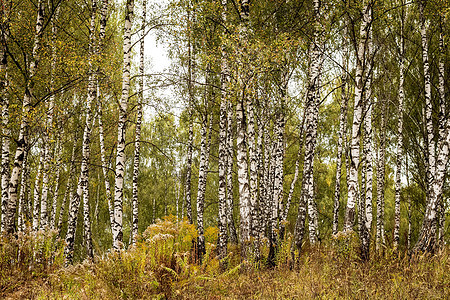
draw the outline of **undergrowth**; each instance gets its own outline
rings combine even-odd
[[[30,282],[38,282],[45,279],[54,272],[62,268],[64,259],[63,254],[64,246],[64,242],[58,238],[58,233],[54,230],[41,231],[34,232],[28,231],[18,233],[17,236],[4,235],[0,235],[0,298],[13,292],[19,289]]]
[[[210,228],[206,230],[206,252],[201,262],[196,262],[195,245],[197,234],[194,226],[185,221],[177,223],[174,217],[169,216],[148,227],[136,244],[125,251],[108,253],[101,257],[96,257],[94,261],[63,268],[61,243],[54,235],[41,233],[42,238],[28,234],[29,241],[25,243],[23,237],[14,243],[6,243],[5,237],[0,245],[2,274],[0,298],[75,299],[309,299],[313,298],[330,299],[444,299],[450,295],[450,249],[446,247],[434,255],[424,255],[411,258],[406,255],[387,251],[371,257],[370,262],[360,262],[357,253],[357,240],[353,235],[337,236],[318,247],[310,248],[306,245],[293,265],[290,252],[291,236],[287,235],[283,241],[277,254],[275,268],[267,268],[264,258],[268,253],[268,242],[261,240],[261,261],[241,261],[239,246],[229,245],[226,270],[216,256],[215,247],[218,229]]]

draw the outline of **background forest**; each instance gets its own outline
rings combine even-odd
[[[169,0],[161,3],[143,0],[110,1],[50,0],[23,1],[1,0],[0,94],[1,98],[1,208],[2,254],[13,253],[18,257],[1,260],[6,266],[21,262],[21,241],[35,241],[37,232],[47,241],[49,265],[58,261],[67,265],[114,254],[119,249],[140,249],[149,241],[173,239],[173,254],[184,249],[197,264],[215,257],[222,271],[233,265],[231,253],[239,253],[239,260],[261,266],[302,265],[302,251],[332,245],[347,256],[353,249],[358,260],[369,261],[378,255],[432,253],[445,251],[449,239],[449,187],[450,106],[448,98],[449,56],[448,48],[450,2],[443,0],[370,0],[360,1],[340,0]],[[155,72],[145,48],[149,33],[158,37],[158,46],[167,49],[172,65],[163,71]],[[16,245],[12,253],[6,245]]]

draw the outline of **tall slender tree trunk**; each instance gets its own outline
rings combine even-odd
[[[408,225],[407,238],[407,242],[406,249],[410,250],[409,249],[411,248],[411,233],[412,233],[411,229],[412,209],[412,204],[410,194],[409,192],[407,197],[408,207]],[[410,176],[409,172],[408,155],[405,156],[406,173],[407,185],[409,189],[410,187],[410,183],[409,176]]]
[[[0,94],[0,99],[2,107],[2,134],[1,173],[1,204],[0,208],[1,212],[1,219],[0,232],[4,232],[4,222],[9,195],[8,185],[10,178],[10,141],[11,131],[9,127],[9,101],[8,88],[9,84],[8,77],[8,63],[7,45],[9,34],[9,23],[10,7],[7,5],[3,5],[0,14]],[[12,5],[12,0],[9,4]]]
[[[239,190],[240,225],[240,242],[245,245],[250,239],[250,200],[248,176],[248,161],[247,156],[246,133],[246,119],[244,114],[245,100],[241,98],[246,97],[244,93],[238,101],[236,109],[236,122],[238,127],[237,132],[237,166]]]
[[[260,216],[258,202],[258,188],[257,184],[258,176],[257,164],[258,162],[257,158],[258,152],[256,142],[255,117],[255,95],[251,94],[247,103],[248,121],[247,131],[248,135],[248,148],[250,165],[249,172],[249,182],[250,196],[249,200],[250,210],[250,235],[253,239],[253,252],[256,262],[259,262],[260,258],[259,236]]]
[[[72,151],[69,168],[68,169],[68,177],[64,196],[61,205],[59,213],[58,223],[57,227],[60,232],[60,236],[61,234],[61,230],[65,213],[66,203],[69,198],[71,202],[72,201],[73,195],[73,187],[74,175],[76,172],[75,159],[77,144],[77,138],[74,138],[72,149]],[[74,136],[76,137],[76,133]]]
[[[247,252],[250,240],[251,220],[251,211],[248,170],[247,141],[246,132],[247,134],[247,117],[245,111],[248,99],[247,72],[241,65],[238,72],[239,89],[240,88],[236,110],[237,136],[237,170],[239,189],[240,230],[240,239],[243,249],[242,257],[245,259],[247,256]],[[240,14],[241,22],[239,30],[239,34],[240,46],[238,50],[239,56],[241,60],[245,60],[245,50],[247,46],[247,26],[250,13],[248,0],[241,0],[240,5]]]
[[[369,82],[372,81],[368,79],[366,85],[368,86],[368,90],[366,93],[366,116],[364,122],[364,141],[365,163],[365,223],[370,239],[370,234],[372,226],[373,216],[372,200],[373,198],[373,173],[374,153],[373,155],[374,147],[374,138],[372,123],[373,105],[373,101],[371,95],[372,93]]]
[[[445,167],[449,159],[448,153],[446,156],[446,151],[448,152],[449,144],[445,141],[446,135],[450,129],[450,117],[446,116],[447,111],[446,106],[445,74],[445,67],[446,49],[444,41],[444,34],[443,29],[444,23],[441,17],[440,22],[439,49],[439,76],[439,87],[438,85],[440,103],[439,120],[439,143],[438,141],[439,159],[442,153],[443,161],[437,160],[436,181],[437,185],[435,191],[438,204],[439,216],[438,215],[439,224],[438,239],[440,244],[444,244],[445,207],[443,196],[443,188],[445,180]],[[444,174],[440,174],[443,170]]]
[[[55,23],[59,13],[59,9],[58,7],[51,21],[52,36],[51,41],[51,50],[52,54],[51,58],[50,87],[50,92],[51,94],[49,98],[46,125],[46,129],[44,133],[44,154],[43,177],[41,200],[41,217],[40,228],[44,228],[49,225],[48,223],[49,219],[48,212],[48,200],[49,188],[50,164],[53,160],[53,153],[51,148],[54,148],[53,137],[54,134],[53,129],[54,110],[55,102],[55,92],[54,88],[56,61],[57,57],[55,44],[56,42],[57,27]]]
[[[108,205],[110,222],[112,228],[114,221],[114,209],[113,200],[110,183],[108,173],[109,168],[110,164],[106,159],[106,152],[104,138],[104,128],[102,119],[103,113],[103,105],[101,101],[99,101],[98,114],[99,138],[101,158],[102,167],[102,171],[104,180],[106,195],[106,200]]]
[[[30,174],[28,163],[28,158],[29,152],[27,147],[25,150],[23,164],[22,168],[21,187],[19,194],[18,213],[18,231],[24,231],[26,227],[27,223],[31,221],[28,217],[28,213],[29,207],[28,208],[29,196],[29,172]]]
[[[44,157],[44,156],[43,152],[38,156],[40,157],[38,165],[38,168],[35,179],[33,197],[34,198],[33,205],[33,225],[32,227],[35,232],[39,229],[40,219],[39,221],[40,209],[39,201],[40,197],[40,186],[42,169]]]
[[[139,94],[137,112],[136,126],[135,131],[135,148],[133,168],[132,202],[132,214],[133,214],[131,239],[132,245],[136,243],[138,232],[138,218],[139,212],[138,189],[139,164],[140,160],[140,144],[141,128],[143,113],[143,104],[144,98],[143,94],[144,86],[144,44],[146,21],[146,0],[144,0],[142,4],[143,6],[143,10],[141,30],[140,53],[140,63],[139,70],[140,74],[139,85]]]
[[[270,204],[269,229],[269,247],[270,245],[268,261],[273,267],[275,264],[275,255],[279,241],[280,243],[278,234],[279,230],[278,222],[281,214],[281,208],[283,196],[283,184],[284,174],[283,170],[284,152],[284,142],[285,120],[285,97],[287,97],[287,85],[283,82],[283,86],[280,92],[279,104],[276,113],[276,118],[274,128],[274,144],[275,146],[273,155],[274,161],[273,172],[274,176],[273,183],[273,197]]]
[[[348,96],[346,87],[347,85],[348,53],[348,49],[347,45],[343,45],[343,69],[341,77],[341,102],[339,122],[338,143],[336,165],[336,172],[335,191],[334,195],[333,216],[332,234],[336,235],[338,231],[339,219],[339,215],[341,187],[342,165],[342,157],[344,149],[344,140],[346,136],[347,126],[347,118]],[[345,27],[344,34],[348,33],[346,27]]]
[[[114,222],[114,206],[110,183],[108,175],[108,170],[110,166],[110,163],[106,161],[106,154],[104,138],[104,129],[102,115],[103,117],[103,101],[101,100],[102,94],[100,91],[100,87],[99,82],[97,76],[97,96],[100,98],[98,102],[98,112],[97,110],[98,119],[99,135],[100,151],[102,167],[102,171],[105,185],[106,196],[106,200],[108,205],[109,213],[110,225],[112,229]],[[99,47],[99,54],[103,54],[103,47],[105,36],[107,19],[108,9],[108,0],[103,0],[101,12],[98,49]]]
[[[74,196],[71,200],[69,211],[69,218],[68,229],[66,237],[66,243],[67,245],[65,251],[66,263],[72,263],[73,257],[74,241],[76,226],[76,221],[81,198],[83,199],[83,208],[84,240],[88,257],[93,258],[92,240],[90,218],[89,195],[89,171],[90,143],[91,131],[93,122],[91,105],[96,100],[96,78],[93,66],[92,65],[92,61],[95,50],[95,19],[97,8],[96,0],[92,2],[91,21],[89,31],[90,36],[89,49],[89,66],[90,72],[88,80],[88,86],[85,117],[85,122],[82,146],[82,157],[80,175],[76,192]]]
[[[266,106],[263,111],[261,119],[261,126],[263,126],[263,136],[262,136],[264,148],[263,154],[264,158],[263,169],[263,174],[262,178],[263,186],[261,192],[260,200],[261,212],[261,233],[267,234],[268,233],[266,229],[269,224],[271,203],[271,199],[273,183],[272,179],[273,161],[272,156],[274,149],[274,145],[271,141],[270,136],[270,130],[268,122],[269,118],[269,108],[270,107]],[[264,94],[265,98],[268,96]]]
[[[305,112],[304,109],[302,118],[302,122],[300,126],[299,141],[299,147],[296,161],[295,166],[294,177],[291,183],[289,192],[287,200],[284,208],[282,212],[280,226],[280,239],[284,238],[287,219],[294,191],[299,174],[300,166],[300,160],[303,147],[304,137]]]
[[[399,102],[398,107],[398,133],[396,162],[395,185],[395,198],[394,221],[394,228],[393,243],[394,249],[398,248],[400,237],[400,215],[401,181],[401,173],[403,153],[402,149],[403,145],[403,115],[404,91],[404,40],[403,36],[404,20],[404,9],[402,5],[401,29],[400,34],[400,54],[399,61],[400,59],[399,82],[399,91],[398,98]]]
[[[228,165],[227,140],[227,133],[229,136],[232,132],[227,132],[227,110],[228,92],[227,93],[229,72],[227,60],[226,44],[221,44],[221,95],[219,117],[219,144],[218,173],[219,179],[218,196],[219,200],[218,225],[219,229],[218,240],[218,253],[221,260],[227,255],[227,240],[228,242],[227,230],[228,220],[230,211],[227,208],[227,182],[226,173]],[[222,23],[226,25],[227,19],[227,0],[221,0],[222,8]]]
[[[91,21],[89,33],[90,33],[89,54],[90,55],[89,62],[90,71],[88,84],[87,97],[86,117],[85,132],[86,134],[83,139],[83,154],[81,168],[81,175],[80,173],[83,196],[83,205],[84,227],[84,240],[87,254],[89,258],[93,259],[93,252],[92,239],[90,215],[89,186],[89,170],[90,148],[90,140],[92,129],[95,119],[92,115],[91,103],[95,103],[97,96],[97,87],[96,89],[97,76],[92,60],[96,52],[95,39],[95,22],[97,11],[97,0],[93,0],[92,4]]]
[[[277,113],[276,114],[276,122],[274,130],[276,145],[274,153],[274,169],[273,192],[273,198],[271,207],[270,226],[271,233],[270,238],[271,245],[275,248],[278,238],[278,226],[279,212],[283,197],[283,181],[284,177],[283,168],[284,141],[285,121],[285,100],[287,88],[280,93],[280,100]]]
[[[433,118],[433,108],[431,96],[431,77],[429,69],[428,52],[428,47],[427,26],[424,14],[424,12],[426,1],[424,0],[419,1],[420,21],[420,29],[422,45],[422,55],[424,75],[425,105],[426,143],[427,153],[427,205],[423,221],[418,240],[415,246],[415,251],[434,251],[436,243],[436,210],[437,200],[434,186],[438,180],[435,176],[436,174],[436,155],[434,137]]]
[[[264,149],[265,135],[266,125],[264,120],[265,118],[265,111],[264,102],[260,100],[259,105],[259,115],[256,119],[258,127],[257,155],[258,173],[258,197],[257,201],[258,205],[259,221],[258,233],[257,233],[259,240],[264,236],[266,220],[265,222],[265,205],[264,201],[266,196],[265,173],[266,174],[265,170]],[[266,99],[264,94],[260,96],[260,99]]]
[[[2,74],[5,74],[5,79],[0,83],[4,86],[2,92],[2,99],[1,99],[3,107],[2,110],[2,126],[3,124],[2,133],[3,134],[2,141],[1,172],[1,184],[2,196],[1,198],[2,220],[5,218],[5,214],[8,201],[9,197],[8,187],[10,176],[10,141],[11,131],[9,127],[9,97],[6,93],[8,83],[6,78],[7,74],[6,75],[7,70],[6,63],[1,65],[2,71],[1,69]],[[5,49],[3,55],[2,61],[6,59],[7,54]],[[2,221],[2,227],[0,231],[1,233],[3,230],[4,222]]]
[[[361,133],[360,129],[362,122],[363,99],[364,83],[363,75],[364,73],[364,68],[365,52],[368,39],[368,31],[371,23],[370,14],[370,7],[366,1],[362,10],[363,16],[360,27],[360,39],[357,52],[356,59],[355,90],[355,94],[353,118],[351,141],[350,170],[348,185],[348,197],[345,215],[344,230],[346,231],[351,230],[355,219],[355,205],[359,196],[358,193],[358,171],[360,160],[360,145]]]
[[[387,103],[386,99],[381,99],[381,116],[380,139],[378,152],[377,171],[377,213],[376,236],[376,249],[378,252],[381,248],[381,245],[384,245],[385,240],[384,223],[385,197],[384,198],[385,186],[385,164],[386,142],[386,111]]]
[[[192,163],[194,135],[193,134],[193,110],[195,98],[193,85],[194,75],[193,56],[191,36],[191,15],[189,10],[188,12],[188,91],[189,101],[188,105],[189,123],[188,133],[187,166],[185,185],[185,202],[186,212],[189,222],[193,225],[193,220],[191,198],[191,185]]]
[[[14,230],[15,224],[15,218],[17,203],[17,197],[19,178],[22,170],[25,148],[28,147],[28,136],[29,116],[31,109],[31,103],[34,87],[34,79],[40,60],[41,40],[43,35],[44,27],[44,9],[42,1],[39,0],[37,4],[37,18],[32,55],[29,60],[28,71],[28,75],[22,106],[22,112],[19,136],[16,142],[17,146],[15,154],[13,168],[8,186],[9,196],[8,202],[6,207],[6,211],[2,220],[4,231],[11,234]]]
[[[52,202],[52,206],[50,218],[50,227],[55,230],[56,222],[56,213],[58,201],[59,185],[60,173],[61,175],[62,162],[61,151],[62,151],[61,147],[61,143],[58,139],[57,141],[56,150],[56,167],[57,171],[54,183],[54,189]]]
[[[234,150],[233,138],[234,134],[233,127],[233,117],[234,107],[230,99],[227,103],[227,140],[226,144],[227,160],[226,172],[227,182],[227,198],[226,202],[227,212],[227,223],[228,227],[229,241],[234,244],[238,244],[238,239],[233,214],[234,208],[233,177],[234,154]]]
[[[311,59],[308,77],[308,82],[305,107],[305,153],[303,170],[302,187],[296,224],[294,232],[294,241],[290,252],[294,254],[296,249],[300,253],[304,234],[306,213],[308,211],[309,219],[309,240],[312,245],[318,242],[317,213],[314,198],[314,182],[313,177],[315,150],[317,130],[317,126],[320,100],[320,78],[322,59],[321,50],[319,46],[320,40],[320,1],[314,0],[315,27],[313,44],[311,44]]]
[[[124,180],[125,158],[125,148],[126,128],[128,101],[130,85],[131,53],[131,32],[134,10],[134,0],[127,0],[126,5],[124,31],[123,53],[124,56],[122,82],[122,95],[119,104],[118,136],[117,143],[116,165],[115,182],[114,215],[114,223],[112,227],[113,237],[113,246],[116,251],[122,248],[123,238],[122,224],[123,220],[123,194]]]
[[[209,121],[209,133],[207,133],[207,127],[208,119],[206,114],[203,122],[201,130],[201,138],[200,159],[199,168],[198,183],[197,206],[197,227],[198,233],[197,250],[198,258],[200,262],[205,252],[205,247],[204,226],[203,221],[205,196],[208,171],[209,163],[209,155],[211,144],[212,126],[213,122],[212,115]],[[208,113],[208,106],[206,106],[206,113]]]
[[[373,215],[372,201],[373,199],[373,169],[374,157],[373,153],[374,149],[374,137],[372,124],[373,104],[374,106],[372,87],[372,79],[374,71],[375,56],[373,49],[372,27],[370,27],[368,33],[367,49],[368,57],[368,70],[366,70],[367,76],[366,82],[365,99],[364,137],[364,143],[363,147],[365,162],[365,180],[364,201],[361,205],[365,215],[361,217],[365,220],[360,221],[365,224],[366,229],[360,232],[364,239],[362,245],[362,249],[367,258],[369,258],[369,248],[370,244]],[[372,22],[372,9],[369,10],[369,22]]]
[[[308,211],[308,217],[309,240],[311,245],[317,244],[319,236],[318,217],[317,204],[314,198],[315,193],[314,174],[314,166],[315,150],[317,137],[318,119],[319,115],[320,95],[320,68],[319,73],[317,81],[315,100],[315,104],[312,108],[312,127],[310,132],[311,138],[309,145],[311,154],[312,157],[308,157],[305,153],[305,158],[311,159],[311,164],[306,164],[307,167],[305,171],[304,176],[306,175],[307,184],[306,191],[305,189],[307,199]],[[306,148],[308,148],[308,144],[306,144]]]
[[[365,79],[365,88],[363,93],[365,97],[363,105],[364,115],[364,119],[362,120],[364,127],[363,154],[362,160],[363,162],[361,185],[362,190],[357,199],[359,199],[358,208],[358,224],[360,243],[360,255],[363,260],[368,260],[370,257],[370,233],[372,221],[372,197],[373,175],[373,155],[372,140],[373,142],[372,121],[372,108],[373,104],[372,97],[372,77],[374,65],[374,58],[372,38],[372,28],[370,24],[372,21],[372,7],[369,7],[366,15],[369,28],[367,30],[367,43],[366,58],[362,59],[366,62],[367,67],[363,76]]]

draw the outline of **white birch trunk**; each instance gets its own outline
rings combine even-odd
[[[246,122],[244,114],[244,99],[239,99],[236,110],[237,136],[237,172],[239,188],[239,198],[240,220],[240,240],[243,245],[250,240],[250,200],[248,176],[248,161],[247,156],[246,133]]]
[[[362,99],[364,85],[363,80],[365,52],[368,38],[368,30],[371,22],[370,17],[369,7],[366,2],[362,10],[363,16],[360,27],[360,39],[357,52],[357,58],[355,80],[355,93],[353,119],[351,141],[351,152],[350,171],[348,185],[348,197],[346,210],[345,214],[344,231],[352,230],[352,228],[355,218],[355,206],[358,196],[358,174],[360,150],[360,128],[362,121],[363,97]]]
[[[273,172],[274,170],[273,191],[273,197],[271,205],[271,213],[269,221],[270,235],[270,239],[271,247],[276,247],[278,240],[278,225],[277,223],[279,218],[280,208],[283,197],[283,180],[284,176],[283,171],[284,138],[285,125],[284,109],[284,103],[287,90],[285,90],[281,93],[276,116],[276,122],[274,130],[275,140],[274,163]]]
[[[393,242],[394,250],[398,248],[400,237],[400,208],[401,186],[401,173],[403,153],[402,149],[403,145],[403,115],[404,91],[404,42],[403,33],[404,23],[403,8],[402,11],[401,27],[400,36],[400,52],[399,87],[398,102],[399,100],[398,109],[398,129],[397,136],[398,134],[397,147],[396,163],[395,184],[395,197],[394,220],[394,227]]]
[[[226,173],[228,165],[227,133],[227,108],[228,95],[227,91],[228,87],[228,80],[229,72],[228,68],[226,47],[223,43],[221,46],[221,93],[219,117],[219,143],[218,174],[219,178],[218,197],[219,201],[218,224],[219,229],[218,240],[218,250],[219,258],[222,259],[227,256],[227,242],[228,238],[227,233],[227,227],[230,210],[227,209],[227,182]],[[227,19],[227,0],[221,0],[222,8],[222,23],[226,25]],[[229,136],[232,132],[228,132]]]
[[[373,153],[374,149],[374,138],[372,123],[372,110],[373,104],[372,97],[368,97],[369,91],[366,94],[366,115],[364,123],[364,143],[366,176],[365,183],[366,183],[365,190],[365,211],[366,227],[369,234],[370,234],[372,226],[373,216],[372,200],[373,198],[373,167],[374,157]],[[369,84],[369,78],[368,81]]]
[[[248,147],[250,164],[249,175],[249,183],[250,195],[249,199],[250,211],[250,235],[253,239],[253,253],[255,257],[256,262],[258,262],[260,258],[259,239],[259,229],[260,217],[258,203],[258,191],[257,182],[258,178],[257,165],[257,155],[256,138],[254,104],[254,96],[253,94],[247,103],[248,121],[247,131],[248,137]]]
[[[274,145],[275,144],[271,143],[270,136],[268,120],[268,108],[266,108],[263,113],[261,125],[265,124],[263,130],[264,157],[263,184],[262,194],[260,198],[261,214],[261,233],[267,233],[266,229],[269,225],[270,213],[270,207],[272,191],[273,184],[272,183],[271,176],[273,168],[273,161],[272,156]]]
[[[439,121],[439,133],[438,150],[440,151],[439,156],[444,150],[443,157],[444,161],[437,160],[436,181],[438,185],[436,191],[435,191],[439,209],[439,214],[438,218],[439,224],[438,239],[441,245],[444,243],[445,207],[443,196],[443,187],[445,180],[445,174],[444,174],[441,180],[438,168],[443,168],[444,173],[448,160],[448,153],[445,157],[445,151],[448,151],[449,145],[445,141],[446,130],[449,131],[450,123],[448,115],[446,121],[446,101],[445,78],[445,48],[443,28],[443,21],[441,18],[440,23],[439,50],[440,54],[439,59],[438,75],[439,79],[439,86],[438,86],[440,102]]]
[[[365,98],[365,109],[366,107],[364,122],[364,145],[365,169],[365,173],[364,208],[362,205],[365,214],[364,219],[360,222],[364,222],[366,228],[359,234],[364,236],[364,242],[362,246],[365,251],[364,255],[368,258],[369,256],[369,247],[373,216],[372,199],[373,201],[373,164],[374,158],[373,154],[374,148],[374,137],[372,123],[372,111],[374,103],[372,92],[372,81],[375,56],[374,58],[372,35],[372,27],[370,27],[368,34],[368,49],[369,68],[367,71]],[[369,23],[372,22],[372,9],[369,10]]]
[[[3,229],[8,233],[12,233],[14,230],[16,209],[17,205],[17,196],[19,180],[23,162],[25,149],[28,145],[28,134],[29,120],[28,120],[31,108],[31,102],[34,86],[34,79],[40,59],[41,41],[43,34],[44,26],[44,8],[41,0],[39,0],[37,4],[37,11],[36,32],[35,32],[33,49],[28,68],[28,78],[26,85],[22,106],[22,112],[19,136],[17,140],[17,146],[14,159],[14,163],[8,187],[9,197],[4,216],[2,220],[4,224]]]
[[[226,168],[227,184],[227,204],[226,202],[227,210],[227,223],[228,227],[229,241],[234,244],[238,244],[238,239],[234,220],[233,216],[234,206],[233,183],[234,148],[233,139],[233,116],[234,108],[230,100],[227,104],[227,142],[226,146],[227,152],[227,164]]]
[[[29,186],[29,175],[28,156],[29,152],[27,147],[25,150],[23,163],[22,170],[23,170],[21,180],[21,188],[19,193],[18,212],[18,231],[24,231],[28,222],[30,222],[30,219],[28,219],[28,213],[29,207],[28,209]]]
[[[317,131],[318,113],[320,100],[319,97],[321,58],[320,50],[317,42],[319,42],[319,33],[316,27],[314,42],[311,46],[311,63],[308,78],[308,83],[305,106],[305,151],[303,171],[302,185],[297,218],[294,234],[294,239],[291,250],[293,256],[296,249],[299,253],[302,247],[305,225],[306,212],[309,216],[309,240],[312,245],[318,242],[317,226],[317,213],[314,201],[314,186],[313,177],[314,163],[315,147]],[[319,1],[314,0],[314,10],[317,23],[319,19],[320,7]]]
[[[415,251],[433,251],[436,243],[436,201],[435,188],[434,186],[437,180],[435,177],[436,173],[436,155],[434,138],[433,117],[433,108],[431,96],[431,75],[429,70],[428,51],[428,38],[427,33],[428,25],[425,19],[424,12],[426,1],[419,1],[420,21],[420,28],[422,48],[422,56],[424,75],[425,117],[427,160],[427,206],[418,240],[415,246]]]
[[[377,171],[377,213],[376,236],[376,250],[379,251],[384,243],[385,239],[384,226],[384,219],[385,199],[384,195],[385,189],[385,163],[386,141],[386,115],[385,117],[387,103],[386,105],[386,99],[382,99],[381,108],[381,118],[380,139],[378,152]]]
[[[57,228],[56,227],[56,213],[58,201],[59,185],[60,174],[61,174],[62,163],[61,150],[62,152],[61,146],[61,142],[57,141],[56,151],[57,163],[55,167],[56,167],[57,171],[54,183],[54,189],[52,202],[52,206],[50,220],[50,227],[53,229]]]
[[[5,79],[2,83],[4,86],[2,93],[2,125],[3,125],[2,132],[3,135],[2,140],[1,172],[1,188],[2,194],[1,198],[2,220],[5,218],[6,207],[8,202],[9,196],[8,187],[10,176],[10,141],[11,131],[9,127],[9,98],[6,94],[7,85],[8,85],[6,77],[6,66],[2,66],[1,72],[5,74]],[[4,222],[2,221],[1,228],[0,232],[4,232],[3,231]],[[2,56],[6,56],[6,49],[5,52]]]
[[[285,234],[285,229],[288,215],[293,195],[296,183],[298,179],[300,166],[300,160],[303,147],[304,139],[304,134],[305,116],[306,110],[303,110],[302,122],[300,126],[299,141],[299,147],[296,161],[293,181],[291,183],[289,192],[288,197],[286,201],[286,204],[282,213],[281,219],[280,230],[280,239],[283,239]]]
[[[212,115],[211,115],[209,127],[209,134],[207,134],[207,116],[205,116],[201,130],[200,162],[199,163],[198,187],[197,200],[197,227],[198,235],[197,248],[197,252],[198,258],[200,262],[205,252],[205,247],[204,226],[203,222],[204,206],[207,179],[209,160],[209,153],[211,144],[212,126]],[[209,109],[207,107],[206,111]]]
[[[184,206],[186,210],[186,214],[189,222],[192,224],[193,222],[192,210],[191,197],[191,179],[192,167],[193,145],[193,120],[192,109],[189,104],[189,116],[190,122],[188,130],[188,147],[186,172],[185,187],[185,201]]]
[[[53,147],[53,124],[55,100],[55,95],[54,86],[56,62],[57,57],[55,44],[56,40],[57,28],[54,21],[58,18],[59,11],[59,7],[58,7],[52,20],[51,21],[52,32],[51,49],[52,54],[51,58],[50,87],[50,95],[47,114],[46,127],[43,138],[44,142],[44,154],[43,177],[41,201],[41,215],[40,228],[44,228],[49,225],[48,206],[50,164],[53,159],[52,149]]]
[[[75,161],[76,147],[77,143],[77,139],[75,137],[72,148],[72,151],[69,169],[68,170],[68,178],[65,192],[62,203],[60,208],[57,229],[60,231],[62,227],[64,218],[67,199],[71,199],[69,200],[72,201],[73,195],[73,176],[76,172]]]
[[[344,147],[344,139],[346,136],[347,122],[347,118],[348,96],[346,88],[347,84],[348,54],[348,49],[347,45],[343,45],[343,69],[341,77],[342,84],[341,89],[341,102],[339,122],[338,143],[336,165],[336,170],[335,191],[334,195],[333,216],[332,234],[335,235],[338,231],[339,219],[340,197],[341,192],[340,189],[340,185],[342,173],[342,158]],[[347,35],[347,27],[345,27],[344,34]]]
[[[32,227],[34,231],[38,231],[40,223],[39,217],[40,213],[40,205],[39,201],[40,197],[40,187],[41,175],[44,157],[44,156],[43,152],[40,156],[39,162],[38,164],[38,168],[35,179],[33,197],[34,198],[33,205],[33,220]]]
[[[9,104],[8,85],[9,87],[7,68],[7,62],[8,56],[7,51],[7,47],[9,32],[9,19],[8,15],[10,14],[9,10],[6,5],[2,7],[2,11],[0,14],[1,19],[0,28],[1,29],[0,36],[0,45],[1,43],[0,54],[0,99],[2,107],[2,134],[1,173],[1,202],[0,206],[1,214],[1,219],[0,232],[4,232],[4,222],[7,204],[8,203],[9,195],[8,186],[10,178],[10,141],[11,131],[9,127]]]
[[[186,212],[189,222],[193,225],[192,207],[191,198],[191,185],[192,163],[194,135],[193,134],[193,108],[195,99],[193,85],[194,76],[193,59],[191,36],[191,18],[190,11],[188,11],[188,73],[188,94],[189,98],[188,109],[189,119],[188,138],[187,161],[187,168],[185,184],[185,204]]]
[[[144,98],[143,94],[144,86],[144,44],[146,21],[146,0],[143,0],[143,10],[141,30],[140,53],[140,61],[139,70],[140,74],[139,85],[138,105],[137,110],[137,115],[135,133],[135,146],[133,168],[132,202],[132,226],[131,243],[135,244],[137,239],[138,231],[139,204],[138,197],[138,178],[139,174],[140,152],[140,144],[141,128],[143,113],[143,104]]]
[[[108,173],[109,168],[110,164],[106,159],[106,154],[104,138],[104,128],[102,119],[103,111],[103,106],[101,102],[99,103],[98,114],[99,138],[101,158],[102,167],[102,171],[104,180],[106,195],[106,200],[108,204],[110,224],[112,229],[114,222],[114,207],[113,200],[110,183]]]
[[[92,65],[92,61],[95,50],[94,49],[95,18],[97,8],[95,0],[92,2],[91,21],[89,31],[90,36],[89,47],[89,62],[90,72],[88,80],[88,86],[85,117],[85,122],[82,146],[82,157],[80,175],[78,182],[77,190],[70,203],[68,229],[66,237],[66,247],[65,251],[66,263],[72,263],[73,257],[74,242],[76,226],[76,221],[81,198],[83,199],[83,213],[84,235],[84,240],[88,257],[93,258],[92,240],[90,224],[89,193],[89,167],[91,130],[93,122],[91,105],[96,100],[96,77]]]
[[[97,112],[98,116],[99,138],[100,148],[100,152],[102,167],[102,171],[104,180],[106,195],[106,200],[108,205],[109,213],[110,225],[112,229],[114,222],[114,206],[110,183],[108,174],[108,170],[110,166],[110,162],[106,162],[106,156],[103,121],[102,117],[103,113],[103,104],[101,100],[98,103],[98,110]],[[106,26],[107,22],[108,6],[108,0],[103,0],[103,1],[100,13],[101,13],[99,35],[99,43],[98,41],[99,54],[102,55],[103,53],[103,46],[105,38]],[[99,84],[97,76],[97,96],[102,98]]]
[[[243,250],[242,257],[245,258],[247,254],[247,250],[250,239],[251,220],[250,193],[249,189],[248,166],[247,147],[246,138],[247,124],[245,116],[245,110],[247,102],[248,92],[245,82],[246,73],[241,65],[238,72],[239,89],[240,87],[236,110],[237,136],[237,172],[239,188],[240,231],[240,241],[243,246]],[[240,4],[241,9],[240,14],[241,22],[239,30],[239,39],[241,43],[240,47],[238,51],[240,59],[244,59],[244,50],[247,46],[247,26],[249,19],[249,4],[248,0],[242,0]]]
[[[126,4],[124,33],[123,52],[124,60],[123,64],[122,87],[122,95],[119,104],[118,136],[117,143],[116,165],[115,184],[114,211],[114,222],[112,227],[113,237],[113,246],[116,251],[122,248],[123,238],[122,225],[123,219],[123,188],[124,180],[125,158],[125,148],[126,126],[128,101],[130,85],[131,53],[131,29],[134,10],[134,0],[127,0]]]
[[[406,249],[410,250],[411,246],[411,230],[412,208],[412,204],[410,195],[409,192],[407,197],[408,207],[408,223],[407,242]],[[409,172],[408,155],[405,156],[406,174],[407,184],[408,188],[410,187],[410,183],[409,178],[410,174]]]

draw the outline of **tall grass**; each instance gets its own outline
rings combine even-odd
[[[64,242],[58,238],[58,232],[54,230],[42,231],[35,232],[28,231],[24,232],[19,232],[15,237],[8,235],[0,235],[0,298],[13,292],[23,286],[32,281],[39,281],[46,278],[53,272],[62,268],[64,259],[63,254],[64,246]]]
[[[62,268],[62,248],[53,235],[43,236],[45,243],[32,235],[26,245],[33,244],[22,249],[20,242],[1,244],[2,290],[0,298],[83,299],[301,299],[321,298],[326,299],[444,299],[450,295],[450,248],[444,248],[434,256],[426,255],[410,258],[402,254],[390,252],[371,257],[370,262],[360,262],[357,253],[357,244],[352,236],[338,236],[318,247],[310,248],[306,245],[301,255],[296,258],[297,264],[292,264],[290,250],[292,236],[286,235],[276,256],[277,267],[271,269],[265,266],[265,261],[241,261],[239,247],[230,245],[227,260],[227,269],[224,270],[215,253],[215,245],[217,238],[217,228],[209,228],[205,231],[206,241],[206,252],[201,262],[195,261],[195,241],[198,236],[194,226],[186,221],[176,223],[174,217],[169,216],[148,227],[135,245],[125,251],[108,253],[94,260],[66,268]],[[24,265],[15,272],[23,281],[12,279],[13,265],[19,266],[19,260]],[[268,252],[268,242],[263,240],[261,252],[264,259]],[[4,276],[2,268],[10,263],[8,276]],[[25,257],[20,256],[18,252],[24,253]],[[35,260],[29,259],[34,254]]]

